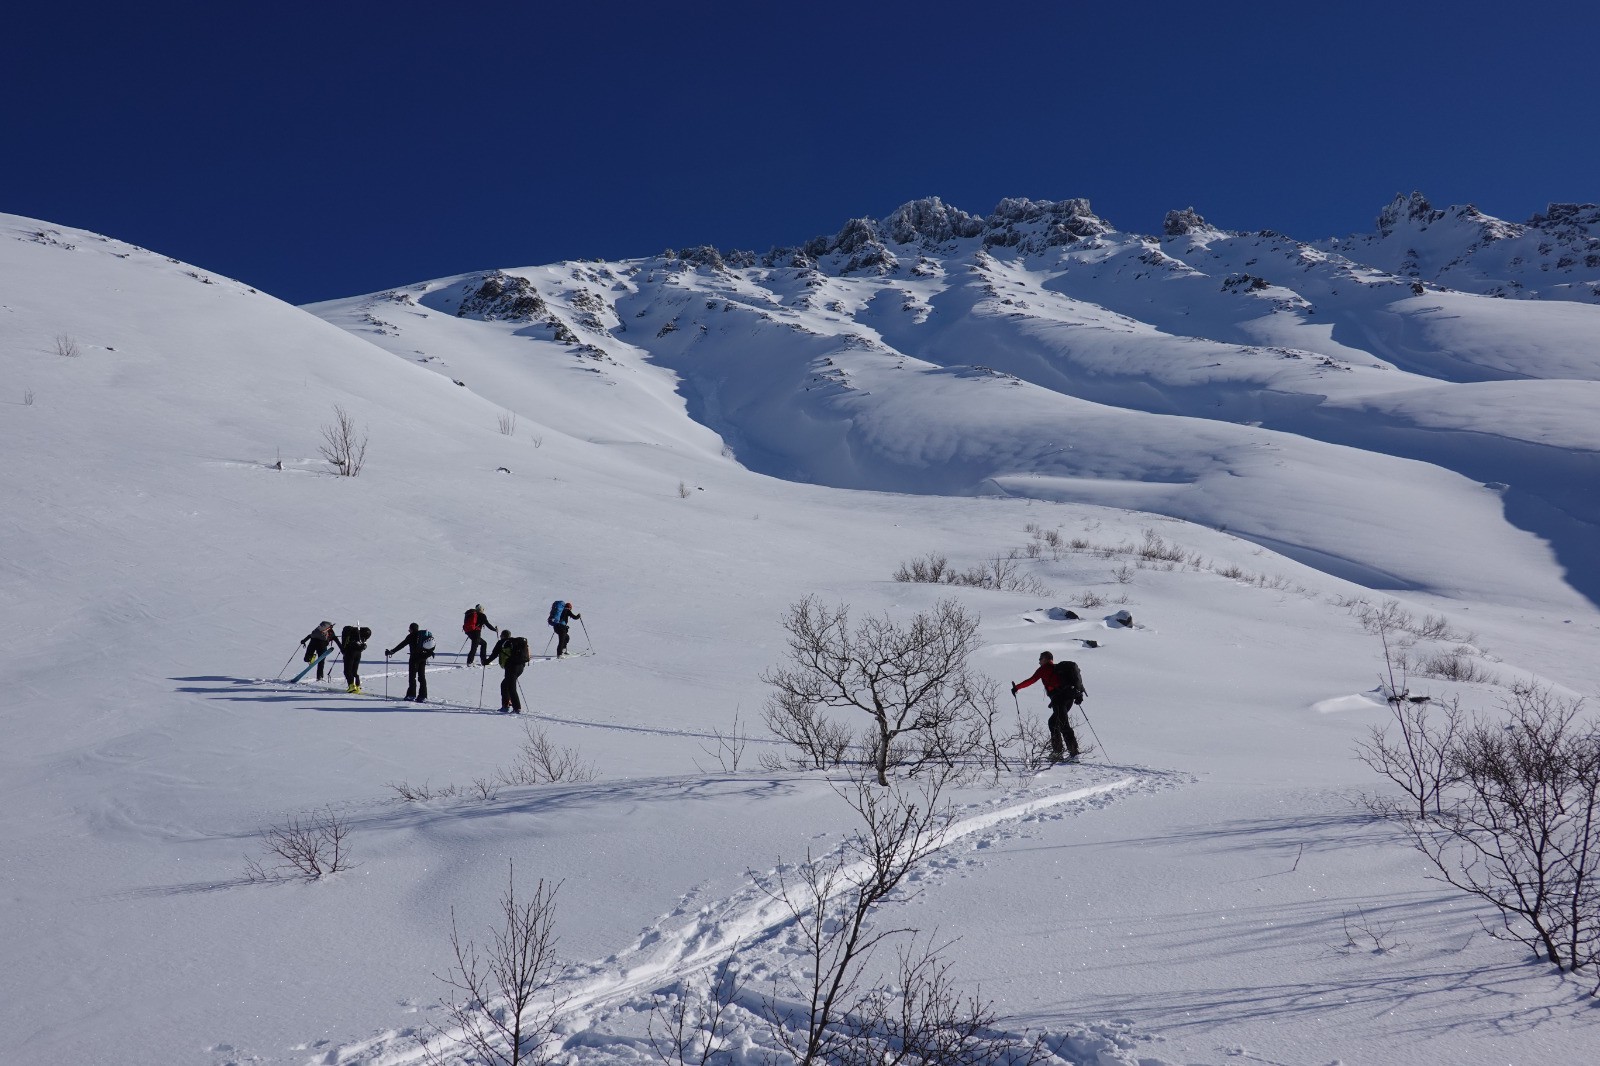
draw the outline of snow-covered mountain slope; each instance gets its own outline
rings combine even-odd
[[[1378,214],[1375,234],[1322,242],[1326,248],[1393,273],[1476,294],[1592,303],[1600,300],[1600,204],[1556,204],[1522,224],[1510,223],[1484,214],[1469,204],[1436,209],[1420,192],[1397,197]]]
[[[1015,207],[1016,244],[942,252],[891,241],[897,274],[871,246],[817,248],[800,267],[695,256],[471,275],[318,309],[346,330],[223,278],[112,239],[0,216],[0,639],[0,944],[0,1061],[383,1064],[420,1061],[414,1037],[437,1022],[452,919],[481,940],[513,859],[520,882],[559,881],[560,991],[573,995],[561,1053],[576,1066],[622,1066],[650,1060],[643,1029],[654,994],[683,991],[733,944],[756,976],[791,967],[795,945],[751,878],[833,847],[850,818],[825,774],[758,770],[757,753],[781,751],[759,722],[764,671],[783,657],[782,610],[805,594],[902,619],[950,594],[983,618],[979,668],[1001,683],[1025,678],[1044,648],[1082,661],[1097,756],[1085,765],[970,782],[958,793],[957,832],[885,920],[938,932],[961,981],[994,998],[1003,1027],[1047,1033],[1052,1066],[1166,1066],[1244,1056],[1272,1061],[1583,1062],[1596,1034],[1586,989],[1480,933],[1484,913],[1427,881],[1424,863],[1350,801],[1374,783],[1349,750],[1387,712],[1372,699],[1377,647],[1345,604],[1368,592],[1337,573],[1398,587],[1412,611],[1440,610],[1457,633],[1417,643],[1415,654],[1455,654],[1494,680],[1414,682],[1487,710],[1511,683],[1543,678],[1574,694],[1596,692],[1600,612],[1565,585],[1541,532],[1505,520],[1498,496],[1451,467],[1245,417],[1207,415],[1201,396],[1267,408],[1316,396],[1415,432],[1567,454],[1581,476],[1587,430],[1562,405],[1585,381],[1453,380],[1219,339],[1190,340],[1054,285],[1067,275],[1029,262],[1024,237],[1093,227],[1081,211]],[[522,680],[534,721],[595,766],[595,779],[476,793],[522,742],[518,721],[492,714],[495,678],[455,666],[462,609],[481,601],[492,619],[546,646],[545,609],[556,596],[578,601],[584,659],[534,663]],[[247,884],[263,828],[329,809],[348,819],[355,868],[313,884]],[[320,619],[373,626],[363,694],[276,682]],[[1048,595],[895,583],[898,564],[934,551],[965,567],[1012,549]],[[380,661],[413,620],[440,637],[430,706],[397,702],[404,667]],[[316,450],[338,404],[371,439],[359,477],[334,478]],[[1356,913],[1404,931],[1382,954],[1348,946]],[[1409,507],[1425,533],[1396,546],[1387,514]],[[739,724],[751,735],[738,767],[720,744]],[[431,785],[434,798],[403,802],[390,784]],[[1206,514],[1198,525],[1126,507]],[[1139,557],[1152,536],[1182,558]],[[1017,709],[1043,718],[1032,688]],[[753,1062],[761,1034],[737,1034]]]
[[[1273,233],[1223,234],[1192,212],[1172,213],[1162,239],[1119,233],[1080,201],[1007,201],[982,220],[931,199],[908,204],[883,220],[855,219],[833,236],[758,256],[702,248],[628,263],[566,264],[453,278],[314,308],[332,322],[456,377],[477,375],[475,354],[500,337],[489,375],[467,384],[490,397],[509,387],[499,369],[525,359],[568,359],[573,375],[616,384],[619,404],[659,403],[661,384],[643,391],[644,367],[671,369],[693,418],[718,433],[743,465],[778,477],[836,486],[952,495],[998,493],[1129,506],[1225,528],[1372,587],[1467,593],[1505,603],[1562,605],[1599,597],[1600,434],[1591,415],[1600,401],[1600,304],[1502,299],[1436,288]]]

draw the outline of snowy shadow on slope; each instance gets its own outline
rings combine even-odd
[[[1600,1025],[1600,1019],[1587,997],[1576,991],[1542,1007],[1529,1003],[1530,980],[1541,976],[1528,964],[1508,963],[1464,972],[1446,966],[1364,977],[1343,974],[1325,981],[1293,982],[1245,987],[1218,987],[1164,992],[1141,987],[1136,994],[1089,996],[1072,1002],[1073,1015],[1119,1017],[1168,1032],[1212,1030],[1255,1020],[1279,1024],[1285,1019],[1304,1015],[1328,1020],[1350,1012],[1351,1019],[1384,1016],[1394,1032],[1423,1038],[1459,1030],[1511,1033],[1535,1031],[1542,1025]],[[1033,1025],[1059,1024],[1060,1019],[1041,1017],[1026,1020]],[[1410,1026],[1398,1025],[1392,1020],[1402,1014],[1419,1020]],[[1557,975],[1544,969],[1553,984]]]
[[[1188,846],[1204,841],[1208,850],[1219,853],[1239,852],[1259,856],[1269,849],[1283,853],[1283,872],[1290,872],[1300,855],[1333,852],[1356,847],[1367,847],[1385,840],[1402,841],[1401,835],[1382,819],[1363,810],[1353,809],[1349,811],[1269,819],[1241,819],[1229,822],[1183,825],[1168,833],[1129,838],[1025,847],[1017,850],[1043,851],[1098,847],[1108,845],[1137,847]]]
[[[285,688],[297,683],[275,680],[249,679],[220,676],[169,677],[169,680],[192,683],[179,686],[176,691],[231,701],[273,703],[299,703],[302,710],[338,714],[469,714],[502,717],[498,709],[434,699],[421,703],[406,701],[401,693],[388,697],[375,693],[345,694],[333,689],[311,689]],[[719,742],[728,739],[725,734],[560,716],[530,710],[519,720],[567,726]],[[744,739],[746,744],[780,746],[788,743],[776,738],[751,736]],[[339,700],[331,704],[314,702],[327,697]]]
[[[214,682],[210,685],[193,684],[181,685],[175,691],[235,702],[280,703],[296,703],[304,705],[302,709],[334,713],[355,713],[498,714],[493,710],[436,701],[413,703],[404,700],[401,695],[390,697],[374,694],[353,695],[346,697],[349,702],[330,705],[313,706],[309,701],[336,697],[334,690],[313,688],[297,690],[294,682],[226,677],[177,677],[168,680],[184,682]]]

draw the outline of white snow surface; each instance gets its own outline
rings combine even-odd
[[[931,200],[767,258],[704,254],[505,270],[495,284],[539,297],[506,318],[482,300],[455,314],[491,275],[473,274],[299,310],[230,280],[107,237],[0,215],[0,1062],[370,1064],[422,1061],[416,1038],[440,1023],[452,909],[464,932],[482,939],[513,861],[519,883],[558,882],[559,991],[573,999],[558,1054],[576,1065],[654,1062],[644,1036],[651,1003],[698,987],[729,953],[761,979],[794,964],[790,931],[758,885],[773,872],[835,847],[853,819],[832,774],[760,768],[781,749],[759,720],[786,606],[807,595],[902,619],[951,595],[982,616],[980,667],[1003,685],[1051,649],[1082,664],[1096,752],[1082,764],[973,780],[958,791],[954,828],[884,920],[949,939],[959,978],[994,1002],[1003,1026],[1045,1034],[1057,1061],[1074,1065],[1589,1062],[1600,1036],[1589,980],[1567,977],[1485,932],[1493,917],[1430,877],[1394,829],[1359,802],[1378,783],[1351,750],[1389,712],[1376,696],[1377,645],[1344,602],[1394,599],[1475,635],[1419,651],[1460,649],[1495,679],[1475,684],[1417,679],[1413,687],[1492,714],[1507,685],[1538,679],[1574,696],[1598,691],[1600,307],[1578,291],[1474,290],[1353,248],[1382,249],[1428,216],[1437,238],[1464,214],[1389,218],[1390,233],[1315,246],[1207,227],[1162,239],[1119,233],[1081,204],[1008,201],[985,221]],[[544,644],[552,599],[574,599],[579,659],[534,662],[523,677],[531,718],[597,775],[590,780],[408,802],[390,784],[468,785],[506,764],[522,739],[519,721],[494,713],[494,671],[456,669],[460,612],[480,601],[495,622]],[[314,883],[250,884],[261,831],[331,809],[347,818],[358,866]],[[275,679],[299,667],[296,642],[321,619],[373,628],[364,695]],[[901,562],[941,552],[963,568],[1014,549],[1047,596],[896,582]],[[442,648],[433,703],[395,701],[404,666],[381,661],[412,620],[432,629]],[[367,463],[358,478],[335,478],[317,454],[336,404],[371,435]],[[1097,551],[1151,538],[1185,549],[1185,563]],[[717,757],[717,734],[751,735],[737,769]],[[1023,691],[1023,711],[1043,717],[1037,688]]]

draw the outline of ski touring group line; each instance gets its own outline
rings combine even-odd
[[[533,657],[527,637],[513,635],[510,629],[494,626],[479,603],[465,611],[461,628],[467,639],[465,665],[471,666],[476,657],[485,669],[492,661],[503,668],[500,713],[521,713],[523,708],[517,681]],[[362,694],[360,666],[373,632],[369,627],[348,625],[336,630],[334,623],[325,620],[299,641],[306,667],[290,680],[298,682],[314,669],[317,681],[323,680],[328,658],[338,651],[342,661],[347,692]],[[412,621],[404,638],[384,652],[386,660],[406,648],[408,669],[406,700],[425,702],[428,698],[426,666],[437,650],[433,633]],[[556,658],[567,657],[570,638],[570,622],[583,620],[570,601],[555,600],[546,619],[556,643]],[[497,634],[498,639],[491,648],[483,635],[484,629]]]

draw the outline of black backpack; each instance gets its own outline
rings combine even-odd
[[[1078,665],[1073,661],[1064,661],[1056,664],[1058,673],[1062,680],[1064,688],[1072,698],[1072,702],[1080,702],[1085,694],[1082,675]]]
[[[506,657],[505,664],[511,666],[525,666],[531,659],[530,647],[526,637],[513,637],[507,650],[503,653]]]

